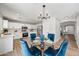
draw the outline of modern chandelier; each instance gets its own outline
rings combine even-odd
[[[43,20],[44,20],[50,19],[50,17],[46,11],[45,6],[46,8],[46,5],[42,5],[42,12],[39,14],[38,19],[42,20],[41,21],[41,34],[43,34]]]
[[[39,14],[38,19],[42,19],[40,20],[45,19],[49,19],[50,17],[46,11],[45,9],[46,5],[42,5],[42,9],[43,7],[42,12],[41,14],[40,12],[40,16]]]

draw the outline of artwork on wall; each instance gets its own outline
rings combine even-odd
[[[28,27],[22,27],[22,31],[27,31]]]

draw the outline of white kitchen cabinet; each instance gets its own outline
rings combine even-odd
[[[8,20],[3,20],[3,28],[8,28]]]
[[[3,18],[1,16],[0,19],[0,33],[3,28],[8,28],[8,20],[1,19]]]
[[[13,36],[11,35],[6,35],[2,37],[0,37],[0,55],[3,54],[13,51]]]

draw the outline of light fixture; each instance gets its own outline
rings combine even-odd
[[[43,20],[45,20],[50,19],[50,15],[49,17],[48,12],[47,13],[45,9],[46,5],[42,5],[42,13],[41,11],[38,17],[39,20],[40,18],[41,22],[41,34],[43,34]]]
[[[49,19],[50,17],[46,11],[45,9],[46,5],[41,6],[43,7],[42,13],[40,13],[40,16],[39,14],[38,19],[42,19],[40,20],[45,19]]]

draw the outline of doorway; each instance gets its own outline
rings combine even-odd
[[[68,36],[68,40],[70,44],[70,47],[77,48],[78,48],[77,45],[75,37],[76,33],[76,22],[74,21],[66,21],[68,22],[64,22],[60,24],[61,29],[61,33],[64,35],[67,35]]]

